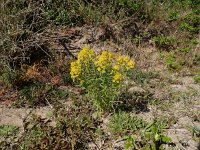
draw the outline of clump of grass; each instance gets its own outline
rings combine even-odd
[[[19,128],[17,126],[11,125],[0,125],[0,149],[6,149],[4,148],[11,149],[12,149],[14,144],[17,140],[17,137],[19,132]]]
[[[178,12],[174,11],[176,12],[170,12],[168,17],[168,21],[172,21],[170,22],[178,20],[179,16]]]
[[[15,85],[16,82],[20,79],[20,75],[21,75],[19,71],[19,70],[14,69],[9,66],[10,65],[6,65],[2,68],[4,69],[0,71],[1,73],[0,78],[0,82],[2,82],[4,86],[5,85],[7,87],[11,87]]]
[[[176,56],[175,53],[171,53],[171,55],[170,53],[166,59],[166,64],[168,68],[168,69],[175,70],[176,70],[180,67],[178,63],[177,62]]]
[[[194,77],[195,82],[200,84],[200,70]]]
[[[182,20],[183,20],[180,26],[181,29],[189,32],[193,34],[197,34],[199,31],[199,24],[200,18],[198,14],[197,12],[197,14],[193,12],[191,13],[190,13],[183,18]]]
[[[158,37],[154,37],[154,41],[157,47],[161,48],[159,49],[172,50],[173,48],[175,43],[175,39],[173,37],[161,36],[156,36]]]
[[[18,130],[18,127],[11,125],[0,125],[0,137],[6,137],[16,134]]]
[[[132,116],[128,113],[124,112],[120,112],[118,113],[113,115],[110,121],[109,125],[110,131],[111,129],[112,134],[117,135],[124,136],[128,134],[130,134],[136,132],[141,129],[145,127],[148,124],[140,118],[139,118],[136,116]]]

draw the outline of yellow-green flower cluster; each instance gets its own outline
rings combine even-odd
[[[103,51],[101,55],[98,56],[96,61],[95,62],[96,67],[97,65],[97,70],[102,73],[105,73],[107,68],[109,68],[112,64],[113,59],[114,57],[113,53],[105,51]]]
[[[116,72],[113,77],[113,80],[112,81],[116,83],[120,83],[123,79],[123,75],[121,73],[117,72]]]
[[[74,79],[79,79],[81,74],[82,68],[85,66],[83,65],[88,65],[86,64],[94,60],[96,54],[95,54],[94,50],[92,50],[88,47],[84,47],[80,52],[78,55],[78,60],[71,63],[71,69],[70,74],[73,80]]]
[[[124,67],[128,70],[130,70],[134,68],[135,66],[135,62],[132,60],[127,56],[118,55],[117,57],[116,55],[116,63],[113,68],[114,70],[119,71],[121,67]]]
[[[84,47],[80,52],[78,55],[78,60],[75,61],[71,63],[71,72],[70,72],[72,79],[76,79],[80,81],[81,82],[83,82],[83,76],[87,78],[84,78],[84,80],[86,80],[90,74],[90,71],[94,73],[96,70],[102,75],[107,75],[111,76],[112,80],[112,82],[116,83],[120,83],[126,76],[127,72],[135,67],[135,62],[128,57],[129,56],[118,55],[114,55],[113,53],[105,51],[103,51],[100,55],[96,56],[95,52],[88,47]],[[109,74],[104,74],[107,73]]]
[[[79,61],[85,64],[91,61],[93,61],[96,55],[94,51],[95,50],[93,50],[88,47],[84,47],[80,52],[78,55],[78,61]]]
[[[117,83],[121,83],[119,82],[123,81],[123,77],[122,72],[124,71],[128,71],[134,68],[135,64],[136,63],[127,56],[118,55],[116,56],[115,57],[115,62],[113,66],[114,74],[113,78],[113,82]]]
[[[71,69],[70,74],[72,79],[78,78],[80,76],[81,72],[81,66],[82,68],[81,63],[80,61],[75,61],[71,63]]]

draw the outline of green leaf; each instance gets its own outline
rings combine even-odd
[[[159,141],[160,139],[160,135],[156,133],[154,138],[155,138],[156,141]]]
[[[167,136],[162,136],[162,141],[166,143],[168,143],[172,142],[171,138]]]
[[[3,136],[8,136],[13,134],[17,132],[18,131],[18,127],[11,125],[1,125],[0,128],[0,137]]]

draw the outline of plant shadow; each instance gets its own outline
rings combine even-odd
[[[154,94],[149,93],[145,93],[135,92],[130,94],[125,92],[120,95],[118,103],[115,106],[115,111],[123,111],[128,112],[135,111],[136,113],[143,112],[148,112],[151,110],[148,107],[148,105],[150,101],[151,99],[152,101],[152,95]]]
[[[198,143],[197,150],[200,150],[200,143]]]

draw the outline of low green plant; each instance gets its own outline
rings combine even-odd
[[[17,140],[19,131],[19,127],[12,125],[0,125],[0,149],[13,149],[13,144],[14,146]]]
[[[58,89],[54,87],[52,87],[49,92],[48,94],[48,98],[52,97],[50,98],[54,99],[58,99],[63,100],[61,99],[66,99],[67,96],[68,98],[69,92],[69,91]]]
[[[13,134],[17,133],[18,129],[19,128],[13,125],[0,125],[0,137],[4,137],[13,135]]]
[[[37,106],[38,104],[42,104],[46,103],[44,98],[47,93],[49,89],[47,89],[47,88],[51,88],[46,86],[46,88],[45,90],[45,85],[44,85],[40,83],[31,83],[29,84],[24,86],[20,91],[21,99],[16,104],[18,103],[19,104],[22,106],[26,104],[27,106],[27,104],[31,106]]]
[[[172,142],[170,137],[169,137],[164,134],[165,129],[166,129],[170,126],[168,126],[165,121],[156,119],[156,120],[153,121],[153,123],[147,124],[141,128],[137,130],[137,134],[136,131],[134,134],[133,131],[130,135],[130,131],[126,137],[125,135],[125,148],[128,149],[137,149],[154,150],[163,150],[163,144],[168,144]]]
[[[11,68],[10,66],[6,65],[1,72],[0,78],[0,82],[2,82],[5,86],[10,87],[14,86],[15,82],[20,78],[20,74],[19,71],[16,70]]]
[[[175,53],[171,53],[167,56],[166,60],[166,64],[168,69],[171,70],[175,70],[179,68],[179,65],[176,59],[176,54]]]
[[[194,126],[193,129],[193,136],[196,137],[200,137],[200,126]]]
[[[186,22],[182,22],[180,26],[181,29],[187,31],[192,32],[190,33],[194,33],[198,32],[198,29],[192,26],[188,23]]]
[[[193,46],[195,46],[199,43],[198,40],[199,39],[194,38],[189,41],[191,42]]]
[[[174,102],[181,101],[185,102],[186,103],[190,103],[190,101],[188,99],[192,97],[197,96],[198,93],[197,90],[193,89],[194,88],[190,88],[186,91],[176,91],[172,90],[170,93],[172,98]]]
[[[185,53],[185,54],[190,52],[191,50],[191,49],[187,47],[188,48],[181,48],[177,49],[178,52]]]
[[[140,0],[136,1],[128,0],[118,0],[118,4],[124,8],[136,11],[142,10],[142,9],[144,6],[144,2]]]
[[[164,131],[166,128],[166,126],[159,122],[156,121],[146,127],[143,131],[142,134],[142,142],[146,143],[145,144],[145,149],[154,150],[163,150],[163,144],[167,144],[172,142],[171,138],[165,135],[164,136]]]
[[[162,36],[157,36],[153,38],[155,43],[157,47],[162,49],[171,50],[174,46],[175,42],[175,38],[168,36],[164,36],[160,35]]]
[[[200,70],[194,77],[195,82],[200,84]]]
[[[125,149],[135,149],[137,147],[136,142],[136,138],[133,136],[126,136],[125,139],[126,137]]]
[[[170,13],[168,17],[168,21],[174,21],[178,20],[179,16],[178,12],[174,12]]]
[[[118,55],[110,52],[104,51],[100,55],[96,55],[95,52],[87,47],[83,48],[78,55],[78,60],[71,63],[71,72],[70,72],[72,79],[73,79],[79,83],[82,89],[83,88],[86,92],[86,96],[93,104],[96,108],[96,109],[101,111],[104,110],[109,110],[113,109],[113,106],[116,99],[119,95],[120,94],[120,90],[123,86],[124,85],[124,81],[128,79],[128,76],[132,69],[134,68],[135,62],[133,61],[127,56]]]
[[[180,26],[181,29],[189,32],[193,34],[197,34],[198,33],[200,28],[199,29],[199,25],[200,19],[199,14],[197,14],[193,12],[191,13],[190,13],[184,17],[182,22]]]
[[[140,46],[142,41],[142,37],[140,35],[136,35],[134,39],[133,39],[135,43],[139,46]]]
[[[80,10],[78,9],[79,5],[82,7],[84,7],[82,1],[74,1],[64,2],[61,0],[57,0],[59,1],[54,1],[46,2],[46,3],[42,8],[44,12],[43,13],[44,20],[46,20],[55,24],[56,25],[65,25],[72,26],[79,25],[83,23],[83,16],[80,15]],[[59,4],[62,3],[62,5]],[[66,8],[67,6],[67,10]]]
[[[99,127],[98,126],[95,132],[95,136],[96,134],[97,139],[102,139],[106,138],[106,134],[104,133],[103,129],[102,129]]]
[[[198,54],[196,54],[194,55],[193,64],[198,65],[200,64],[200,55]]]
[[[128,113],[124,112],[121,112],[114,114],[111,119],[109,125],[109,127],[112,133],[115,135],[125,136],[125,135],[136,132],[140,129],[144,128],[147,124],[147,123],[142,120],[142,119],[135,116],[132,116]]]

